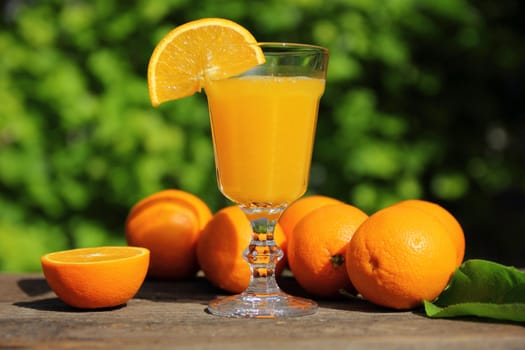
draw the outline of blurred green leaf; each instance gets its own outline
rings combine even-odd
[[[441,173],[434,176],[431,183],[432,189],[435,195],[440,198],[447,199],[455,199],[460,197],[464,195],[468,189],[468,181],[464,175],[459,173]]]
[[[402,155],[396,147],[392,144],[381,142],[376,141],[363,144],[356,148],[351,152],[351,156],[347,159],[346,168],[346,172],[374,178],[387,179],[393,178],[396,174],[400,172],[402,161],[401,162]]]
[[[40,271],[40,256],[52,251],[61,250],[66,247],[65,237],[58,227],[53,227],[43,223],[34,223],[30,226],[12,223],[0,220],[0,270],[9,272],[32,271]]]
[[[217,189],[206,97],[203,93],[153,108],[148,98],[147,63],[156,44],[172,27],[200,17],[220,16],[232,19],[249,29],[259,41],[294,41],[323,45],[331,50],[327,86],[321,101],[309,192],[329,195],[353,203],[370,213],[402,198],[422,198],[453,204],[468,236],[471,252],[490,253],[486,245],[495,246],[506,255],[523,262],[524,251],[522,204],[525,191],[523,159],[522,82],[525,47],[521,28],[520,3],[458,0],[434,1],[402,0],[340,0],[336,1],[306,0],[231,1],[141,0],[129,3],[115,0],[71,1],[10,1],[0,8],[0,211],[0,270],[39,270],[38,256],[46,250],[120,242],[125,215],[136,201],[160,189],[178,188],[192,192],[205,200],[214,211],[228,203]],[[498,217],[513,222],[503,235],[493,236],[494,224],[479,217]]]
[[[20,15],[16,17],[19,32],[25,41],[35,48],[39,48],[52,45],[56,39],[58,33],[58,29],[56,26],[54,21],[50,21],[47,19],[55,17],[51,8],[47,6],[24,6]]]

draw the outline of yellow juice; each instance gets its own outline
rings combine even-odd
[[[255,203],[280,204],[288,203],[300,197],[306,190],[308,179],[318,111],[319,100],[324,91],[325,81],[320,79],[300,77],[246,76],[211,82],[206,88],[210,115],[219,188],[224,195],[235,202],[243,204]]]

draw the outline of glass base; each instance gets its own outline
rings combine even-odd
[[[292,296],[281,291],[275,294],[256,295],[256,294],[243,293],[236,295],[218,298],[210,302],[207,309],[211,314],[228,317],[261,318],[292,317],[304,316],[314,314],[318,307],[317,303],[311,300],[298,297]]]

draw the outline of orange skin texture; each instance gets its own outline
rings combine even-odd
[[[333,198],[321,195],[312,195],[303,197],[294,202],[289,206],[285,210],[278,221],[288,239],[290,237],[297,223],[306,215],[310,212],[320,207],[327,205],[342,203],[341,201]]]
[[[444,225],[432,215],[421,209],[410,206],[395,205],[379,211],[372,215],[361,225],[352,238],[346,253],[346,267],[353,285],[364,298],[378,305],[390,308],[404,310],[420,306],[423,300],[433,301],[445,288],[456,267],[456,248]]]
[[[338,298],[342,297],[341,288],[351,293],[354,289],[348,276],[344,259],[347,247],[354,233],[362,222],[369,216],[362,211],[351,205],[341,203],[323,206],[312,211],[297,223],[288,243],[288,263],[298,283],[311,295],[320,298]]]
[[[92,262],[59,262],[48,260],[45,255],[41,259],[42,267],[47,283],[59,298],[69,306],[82,309],[94,309],[115,307],[124,304],[136,294],[145,279],[149,261],[149,251],[145,250],[142,254],[133,256],[116,258],[111,260]],[[108,250],[106,247],[88,248],[99,251]],[[111,249],[130,248],[134,247],[108,247]]]
[[[279,219],[279,223],[286,237],[286,240],[281,248],[287,251],[287,242],[289,241],[295,227],[300,220],[310,212],[323,206],[344,203],[336,199],[327,196],[319,195],[311,195],[300,198],[287,207]],[[285,265],[288,264],[287,254],[284,258],[286,260]]]
[[[252,234],[252,228],[248,219],[242,210],[237,206],[229,206],[218,211],[210,221],[202,233],[197,246],[197,255],[199,263],[207,279],[214,285],[222,289],[231,293],[239,293],[245,290],[248,286],[250,281],[251,273],[249,265],[244,259],[242,255],[250,243]],[[286,239],[286,238],[281,228],[278,223],[275,228],[274,237],[275,243],[281,247]],[[282,258],[276,265],[276,276],[280,275],[284,267],[284,261]]]
[[[193,277],[199,269],[196,254],[197,241],[203,228],[212,217],[211,211],[205,203],[197,197],[189,193],[178,190],[165,190],[147,197],[137,203],[131,210],[126,221],[126,238],[128,245],[146,247],[151,251],[151,258],[148,276],[154,278],[179,280]]]
[[[463,229],[458,221],[448,210],[437,204],[432,202],[421,200],[412,199],[399,202],[395,205],[403,205],[416,207],[432,215],[445,226],[456,247],[456,266],[459,267],[463,262],[465,251],[465,238]]]

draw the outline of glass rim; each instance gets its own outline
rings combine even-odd
[[[298,43],[292,42],[258,42],[253,44],[258,46],[262,48],[262,49],[267,48],[274,48],[276,49],[275,53],[279,53],[278,49],[283,49],[282,52],[302,52],[300,51],[309,52],[322,52],[327,54],[329,53],[329,49],[325,47],[319,45]],[[289,48],[291,50],[285,50]]]

